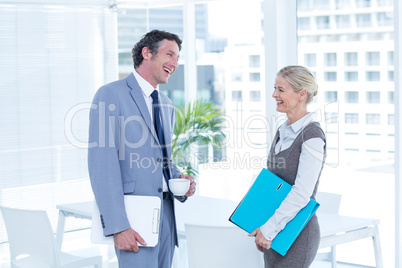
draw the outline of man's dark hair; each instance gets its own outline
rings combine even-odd
[[[147,47],[154,56],[156,54],[161,44],[161,41],[165,40],[174,41],[176,42],[180,51],[181,49],[182,40],[175,34],[170,33],[165,31],[157,30],[152,30],[143,36],[140,41],[136,43],[132,50],[132,56],[134,64],[135,69],[140,66],[143,60],[142,51],[143,47]]]

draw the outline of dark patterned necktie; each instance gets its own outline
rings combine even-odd
[[[154,90],[151,95],[151,96],[153,100],[153,114],[154,124],[158,138],[160,144],[162,148],[163,154],[163,158],[162,165],[164,177],[168,186],[168,181],[170,177],[169,174],[169,164],[166,145],[163,133],[162,125],[160,115],[160,105],[159,101],[158,92],[157,90]]]

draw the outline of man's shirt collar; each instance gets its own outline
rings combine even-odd
[[[155,90],[159,91],[159,85],[155,88],[139,74],[138,74],[136,70],[134,70],[133,73],[139,85],[143,92],[146,97],[150,97],[153,91]]]

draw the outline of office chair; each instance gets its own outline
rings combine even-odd
[[[43,268],[47,267],[52,268],[69,268],[91,266],[98,268],[102,267],[102,256],[84,257],[77,256],[62,252],[57,246],[54,234],[46,211],[18,209],[5,207],[0,207],[6,227],[9,242],[11,265],[12,268]]]
[[[237,268],[251,267],[256,268],[260,268],[264,267],[263,254],[257,250],[254,238],[249,236],[246,232],[237,227],[226,227],[204,226],[186,224],[185,228],[189,268],[222,268],[226,267]]]

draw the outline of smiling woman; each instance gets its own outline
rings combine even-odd
[[[316,96],[318,87],[311,72],[307,68],[300,66],[288,66],[279,71],[275,81],[274,91],[272,97],[277,101],[277,111],[279,112],[286,113],[290,124],[294,123],[299,119],[307,114],[307,104],[311,102],[314,96]]]
[[[313,216],[301,232],[288,252],[283,256],[271,249],[271,244],[277,235],[301,209],[305,207],[311,198],[314,199],[317,192],[319,180],[325,159],[326,151],[326,139],[319,123],[313,121],[313,116],[307,112],[307,105],[315,95],[318,87],[313,76],[309,70],[302,66],[288,66],[281,69],[276,76],[274,92],[272,96],[277,101],[277,111],[286,113],[288,120],[283,123],[276,132],[268,157],[267,169],[284,180],[292,186],[291,190],[274,214],[267,222],[249,235],[256,236],[255,241],[258,249],[264,253],[265,267],[270,268],[283,267],[306,268],[310,267],[318,250],[320,239],[320,231],[317,216]],[[274,164],[280,161],[284,161],[284,165]],[[309,150],[310,149],[317,153],[313,155]]]

